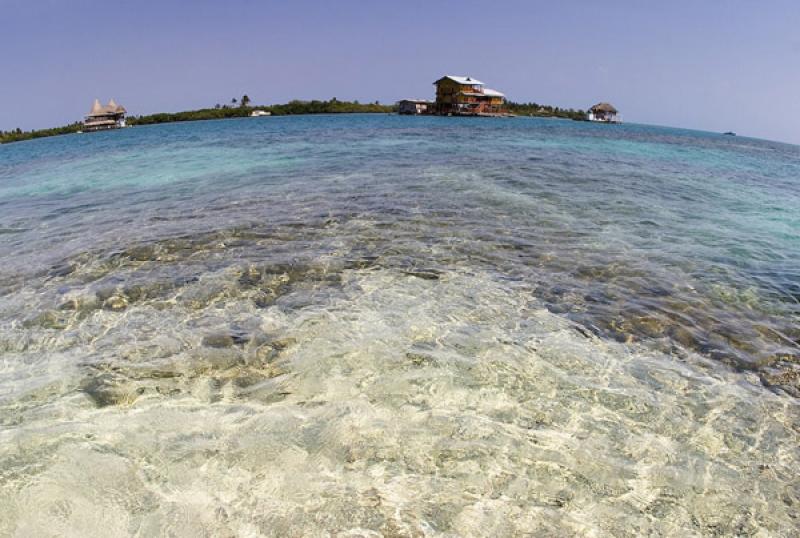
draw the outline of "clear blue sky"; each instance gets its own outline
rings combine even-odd
[[[0,129],[50,127],[80,119],[96,96],[105,102],[112,96],[134,114],[182,110],[224,103],[247,92],[254,102],[266,104],[294,99],[331,98],[392,102],[405,97],[432,97],[432,81],[442,74],[469,74],[506,93],[510,99],[584,109],[602,99],[614,103],[628,121],[721,131],[732,130],[744,135],[800,143],[800,0],[635,0],[403,1],[357,0],[229,1],[0,0]]]

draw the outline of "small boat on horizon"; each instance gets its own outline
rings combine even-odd
[[[725,132],[724,131],[723,135],[730,136],[737,136],[735,132],[729,131]]]

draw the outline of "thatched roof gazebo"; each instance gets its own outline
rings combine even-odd
[[[618,111],[614,106],[606,102],[602,102],[592,106],[589,110],[589,114],[588,116],[590,121],[594,121],[612,123],[616,123],[620,121],[617,119]]]
[[[112,98],[106,106],[106,110],[112,111],[116,113],[125,113],[127,112],[125,108],[123,106],[119,105],[115,102],[113,98]]]
[[[618,113],[617,109],[612,105],[608,103],[604,102],[603,103],[599,103],[591,107],[590,111],[595,112],[603,112],[615,114]]]
[[[102,106],[99,100],[95,99],[91,109],[84,122],[84,125],[87,131],[92,131],[125,127],[125,119],[126,109],[111,99],[106,106]]]

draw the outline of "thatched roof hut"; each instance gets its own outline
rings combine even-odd
[[[102,106],[97,98],[95,99],[91,109],[84,122],[84,126],[87,131],[101,130],[124,127],[126,126],[125,117],[127,110],[112,99],[111,99],[106,106]]]
[[[95,100],[89,114],[86,116],[90,118],[93,117],[117,115],[127,113],[126,109],[122,106],[117,104],[112,98],[105,107],[101,105],[98,99]]]
[[[589,109],[588,118],[590,121],[594,121],[608,123],[619,123],[620,120],[617,109],[612,105],[604,101],[593,106]]]
[[[127,112],[125,108],[123,106],[119,105],[115,102],[113,98],[111,98],[106,108],[109,112],[120,113],[125,113]]]
[[[602,102],[595,105],[590,108],[590,112],[600,112],[604,113],[617,114],[618,110],[612,105],[606,102]]]
[[[103,114],[103,108],[98,99],[95,99],[94,103],[88,116],[92,116],[101,115]]]

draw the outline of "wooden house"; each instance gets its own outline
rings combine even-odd
[[[485,87],[484,83],[468,76],[445,76],[434,82],[436,89],[436,113],[446,115],[500,115],[505,114],[505,97],[503,93]]]
[[[609,123],[619,123],[620,121],[617,109],[608,103],[603,102],[590,107],[588,117],[589,121]]]
[[[428,100],[414,99],[406,99],[398,102],[398,113],[402,115],[415,115],[430,114],[433,110],[434,103]]]
[[[86,131],[94,131],[126,127],[125,116],[127,112],[125,108],[115,103],[112,98],[105,107],[100,104],[99,100],[95,99],[94,103],[90,112],[86,117],[84,123],[84,127]]]

